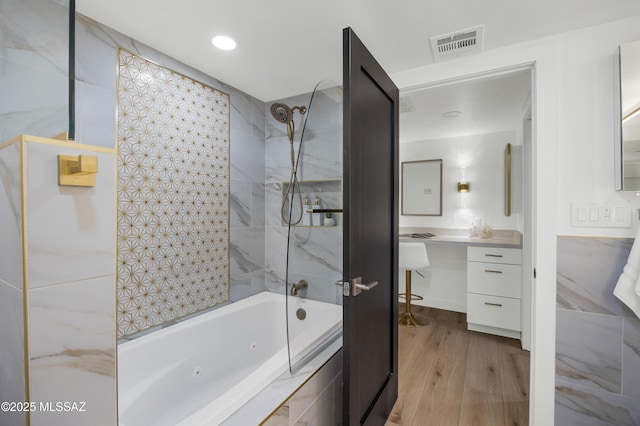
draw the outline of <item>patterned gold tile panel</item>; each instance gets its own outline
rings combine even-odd
[[[118,208],[118,336],[125,336],[227,301],[229,296],[229,95],[121,49],[119,55],[118,100],[118,139],[119,161]]]

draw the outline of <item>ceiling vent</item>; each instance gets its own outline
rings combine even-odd
[[[413,102],[409,96],[400,96],[399,101],[399,112],[402,113],[412,112],[416,110],[415,104]]]
[[[459,56],[468,55],[482,50],[483,43],[484,25],[475,27],[431,38],[430,40],[433,56],[436,62],[446,59],[454,58]]]

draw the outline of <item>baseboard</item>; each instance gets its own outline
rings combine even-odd
[[[422,300],[417,300],[411,301],[412,305],[416,305],[428,307],[445,310],[466,313],[467,309],[466,302],[462,303],[461,302],[444,299],[426,298]]]
[[[468,327],[467,326],[468,330],[476,331],[486,333],[497,335],[510,338],[514,338],[520,340],[521,338],[521,332],[519,331],[510,330],[488,326],[471,323],[467,323]]]

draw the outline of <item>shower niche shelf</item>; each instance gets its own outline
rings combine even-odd
[[[314,208],[314,201],[317,195],[320,201],[321,209],[342,209],[343,191],[343,183],[342,178],[333,178],[322,180],[298,180],[299,190],[304,204],[305,197],[308,197],[310,208]],[[342,229],[342,213],[332,213],[332,218],[336,221],[334,225],[325,225],[325,214],[315,214],[322,216],[322,224],[314,224],[308,225],[304,218],[297,224],[292,226],[297,227],[335,229]],[[284,211],[289,212],[289,201],[285,200],[285,196],[288,192],[289,186],[289,182],[282,182],[281,186],[282,190],[282,198],[285,207]],[[294,202],[292,217],[297,218],[300,213],[300,208],[297,187],[296,192],[293,198]],[[282,220],[281,225],[286,226],[286,222]],[[314,216],[312,220],[318,217]]]

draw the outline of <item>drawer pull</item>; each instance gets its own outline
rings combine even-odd
[[[485,302],[483,303],[486,305],[500,307],[502,307],[502,304],[495,303]]]
[[[493,270],[485,269],[484,272],[489,273],[494,273],[501,274],[504,272],[497,270]]]
[[[485,254],[486,257],[490,257],[501,258],[504,256],[502,255],[501,255],[486,253],[488,254]]]

